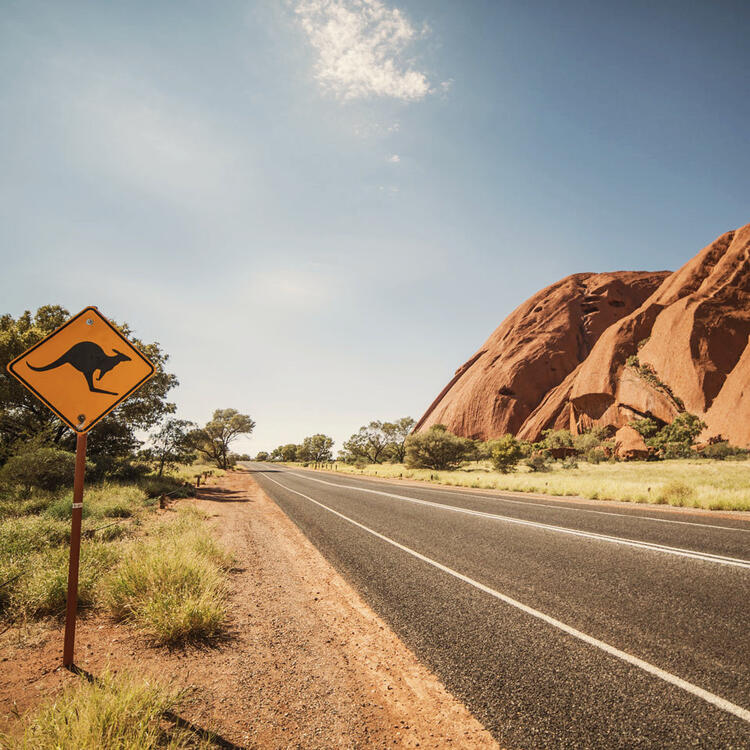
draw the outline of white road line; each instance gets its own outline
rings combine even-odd
[[[747,569],[750,569],[750,560],[736,558],[642,541],[618,537],[533,521],[526,520],[424,500],[354,485],[346,485],[327,481],[289,471],[284,473],[303,479],[343,489],[347,489],[379,495],[446,511],[459,513],[524,526],[610,543],[674,555],[697,560]]]
[[[488,500],[492,500],[525,506],[548,508],[555,510],[559,510],[588,513],[612,516],[625,519],[638,519],[662,523],[696,526],[702,528],[708,528],[734,532],[750,533],[750,528],[730,527],[714,524],[684,521],[673,519],[651,517],[638,514],[618,513],[611,511],[602,511],[589,508],[573,507],[560,504],[541,503],[530,500],[513,499],[501,494],[493,495],[485,495],[472,493],[456,487],[441,489],[430,487],[420,487],[415,489],[431,492],[449,494],[455,494],[460,496]]]
[[[524,612],[558,629],[575,638],[599,649],[606,653],[665,681],[750,724],[750,711],[639,658],[578,630],[540,611],[526,605],[432,559],[362,524],[310,497],[281,483],[262,472],[266,478],[286,490],[300,496],[381,540],[426,563]]]

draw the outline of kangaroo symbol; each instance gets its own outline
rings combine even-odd
[[[91,392],[112,395],[119,395],[116,393],[94,387],[93,378],[94,374],[98,369],[99,373],[97,380],[101,380],[103,376],[121,362],[131,361],[131,358],[113,348],[115,354],[111,356],[107,355],[97,343],[85,341],[76,344],[55,361],[45,366],[35,367],[27,362],[29,368],[38,372],[51,370],[68,363],[83,374]]]

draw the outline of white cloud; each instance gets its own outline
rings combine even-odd
[[[324,87],[343,99],[363,98],[373,95],[411,101],[423,98],[432,91],[426,74],[414,68],[409,60],[404,58],[404,50],[421,35],[398,8],[389,8],[378,0],[301,0],[296,7],[296,11],[312,45],[318,54],[316,77]]]
[[[400,157],[398,154],[394,154],[389,157],[388,157],[387,161],[391,163],[399,163],[400,161]]]

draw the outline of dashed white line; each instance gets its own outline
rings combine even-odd
[[[750,569],[750,560],[742,559],[659,544],[608,535],[506,516],[449,505],[354,485],[348,485],[331,482],[285,470],[285,473],[306,480],[343,489],[351,489],[356,491],[374,494],[446,511],[481,517],[512,524],[536,528],[558,533],[657,552],[729,566]]]

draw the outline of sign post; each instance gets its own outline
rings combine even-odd
[[[64,644],[63,657],[63,665],[69,669],[73,664],[75,633],[78,597],[78,584],[84,481],[87,433],[78,433],[77,437],[72,516],[67,594]]]
[[[155,374],[155,367],[125,336],[93,307],[87,307],[55,331],[8,364],[8,372],[28,389],[76,433],[76,453],[63,660],[64,667],[72,668],[74,661],[74,649],[78,596],[78,583],[87,433],[107,414],[131,395]]]

